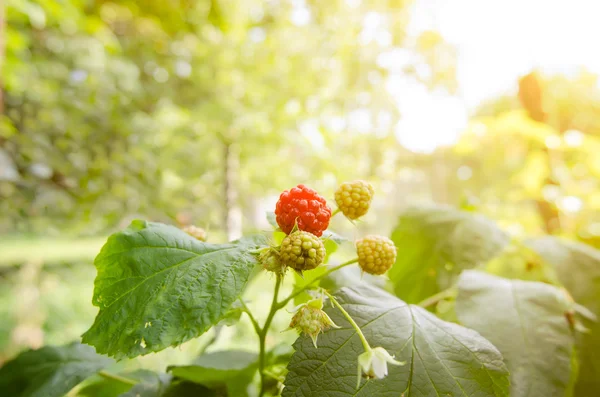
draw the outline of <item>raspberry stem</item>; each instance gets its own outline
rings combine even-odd
[[[332,217],[341,212],[341,210],[342,209],[338,208],[331,214],[331,218]]]
[[[451,287],[441,291],[429,297],[418,303],[419,306],[426,308],[435,304],[445,299],[455,297],[457,292],[456,287]]]
[[[287,303],[314,284],[333,272],[350,265],[358,262],[358,257],[331,268],[318,277],[309,282],[305,287],[291,294],[283,300],[278,301],[278,297],[283,278],[282,274],[277,274],[277,276],[270,310],[262,328],[245,303],[241,299],[240,301],[244,311],[248,316],[259,339],[260,352],[259,353],[259,363],[258,367],[261,381],[261,385],[259,397],[264,396],[266,391],[266,378],[269,374],[265,371],[266,361],[266,337],[273,319],[277,311],[285,307]],[[363,345],[367,341],[358,329],[361,340],[364,340]],[[340,309],[348,316],[340,305]],[[333,297],[331,302],[334,302]]]
[[[98,371],[98,375],[107,379],[113,380],[129,385],[135,385],[139,383],[139,382],[133,379],[115,374],[113,374],[104,370]]]
[[[280,309],[284,307],[290,301],[294,298],[302,293],[314,284],[330,274],[342,268],[358,262],[358,258],[356,258],[331,268],[305,285],[303,288],[293,293],[283,300],[277,304],[277,308]]]
[[[263,396],[265,392],[265,379],[266,375],[264,371],[265,365],[265,354],[266,356],[265,342],[266,338],[269,328],[274,316],[278,310],[277,306],[278,296],[279,290],[282,283],[282,276],[279,274],[277,274],[275,287],[273,297],[269,314],[266,320],[259,336],[260,346],[259,367],[259,371],[261,379],[261,391],[259,396]]]
[[[260,335],[261,329],[261,328],[257,321],[248,307],[242,299],[240,299],[240,302],[242,306],[243,310],[248,316],[250,320],[257,335]]]
[[[330,293],[325,290],[322,290],[325,294],[331,301],[342,313],[356,331],[363,345],[365,352],[371,351],[371,348],[362,331],[346,310],[342,307],[339,303]]]

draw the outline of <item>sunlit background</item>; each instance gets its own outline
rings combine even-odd
[[[139,217],[180,226],[193,224],[205,229],[211,241],[233,240],[245,232],[270,229],[265,213],[272,210],[280,192],[302,182],[316,189],[331,201],[338,183],[356,179],[370,180],[377,195],[369,215],[355,224],[339,218],[331,226],[350,239],[371,232],[387,234],[395,224],[399,212],[411,204],[444,203],[491,217],[513,236],[549,234],[568,237],[600,247],[600,57],[598,50],[600,3],[594,1],[492,0],[178,0],[116,1],[94,0],[9,0],[3,1],[0,146],[0,363],[26,348],[75,340],[90,326],[97,311],[91,304],[94,274],[93,259],[107,235]],[[212,333],[181,347],[123,365],[161,368],[165,360],[184,362],[214,341]],[[234,344],[244,345],[252,332],[244,324],[224,329],[211,348]],[[258,308],[262,298],[259,278],[249,292]]]

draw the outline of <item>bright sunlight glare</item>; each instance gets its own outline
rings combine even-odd
[[[600,73],[600,55],[592,49],[597,47],[600,28],[597,19],[600,14],[600,2],[588,0],[506,0],[502,1],[482,0],[418,0],[415,5],[411,27],[413,33],[431,29],[439,31],[457,50],[457,78],[459,90],[457,97],[436,93],[425,93],[418,83],[395,79],[387,86],[399,101],[403,117],[396,130],[399,141],[410,150],[418,152],[432,152],[436,147],[454,143],[466,125],[468,116],[482,101],[506,93],[506,87],[511,87],[516,92],[518,77],[534,69],[554,73],[573,74],[583,67],[591,72]]]

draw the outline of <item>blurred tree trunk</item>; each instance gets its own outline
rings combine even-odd
[[[521,103],[527,112],[530,118],[539,122],[546,122],[547,117],[547,113],[545,110],[543,98],[543,89],[541,81],[537,73],[534,71],[520,78],[518,83],[519,87],[518,96]]]
[[[240,162],[239,157],[239,150],[238,145],[226,142],[224,145],[224,156],[223,160],[224,168],[224,188],[223,195],[225,199],[223,218],[223,222],[229,241],[240,238],[242,234],[242,213],[238,201],[237,180],[239,173]]]
[[[518,97],[523,107],[527,112],[530,118],[536,121],[548,124],[547,119],[548,119],[544,104],[544,92],[541,80],[535,71],[522,77],[519,81],[519,86]],[[535,200],[538,211],[543,223],[544,230],[549,234],[556,234],[560,232],[561,227],[560,218],[560,214],[555,203],[548,201],[544,197],[540,197]],[[559,184],[553,177],[553,163],[551,153],[547,147],[544,151],[550,178],[546,181],[546,185],[554,185],[559,186]]]
[[[448,165],[445,160],[445,154],[440,150],[433,154],[430,171],[429,179],[432,198],[435,203],[444,204],[448,204],[448,179],[449,175],[448,170]]]
[[[5,53],[5,0],[0,0],[0,115],[4,114],[4,92],[3,90],[4,86],[4,82],[2,78],[2,73],[4,61]]]

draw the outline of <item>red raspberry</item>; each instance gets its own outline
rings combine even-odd
[[[284,233],[289,234],[297,223],[299,230],[309,232],[318,237],[322,236],[323,231],[327,229],[331,215],[331,211],[327,204],[325,199],[312,189],[301,184],[296,187],[285,191],[281,194],[275,210],[276,220],[279,226]]]

